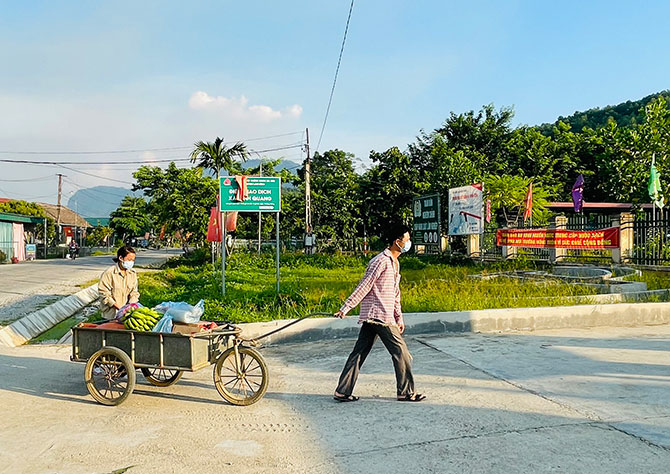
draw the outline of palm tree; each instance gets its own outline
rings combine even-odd
[[[197,166],[202,168],[211,170],[216,172],[217,180],[220,176],[220,171],[222,168],[233,174],[237,172],[241,172],[240,165],[235,159],[236,158],[246,161],[248,153],[245,143],[238,142],[231,147],[227,147],[224,143],[222,138],[217,137],[214,142],[208,142],[200,141],[195,143],[195,147],[190,156],[192,163],[198,161]]]

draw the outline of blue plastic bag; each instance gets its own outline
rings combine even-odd
[[[163,316],[152,330],[154,332],[164,332],[171,333],[173,326],[173,320],[171,315],[167,314]]]

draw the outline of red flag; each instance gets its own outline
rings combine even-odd
[[[164,224],[161,228],[161,229],[159,237],[160,240],[163,240],[164,238],[166,226],[166,224]]]
[[[236,226],[238,214],[238,211],[232,211],[234,212],[229,212],[226,216],[225,223],[225,227],[228,232],[236,230]]]
[[[530,183],[528,191],[525,200],[525,208],[523,216],[524,221],[532,218],[532,208],[533,204],[532,195],[532,183]]]
[[[486,205],[485,223],[490,223],[491,221],[492,216],[491,209],[491,200],[487,198]]]
[[[221,232],[220,217],[220,213],[217,207],[212,207],[211,210],[208,228],[207,237],[207,241],[214,242],[221,242]]]

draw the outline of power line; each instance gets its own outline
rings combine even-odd
[[[65,166],[59,164],[60,167],[68,170],[89,176],[114,182],[116,182],[124,184],[128,184],[128,181],[124,181],[106,177],[101,176],[77,170],[76,169]]]
[[[111,154],[139,153],[144,152],[172,151],[176,150],[192,149],[193,145],[188,146],[165,147],[159,148],[133,149],[122,150],[88,151],[20,151],[0,150],[0,154],[33,155],[88,155]],[[238,140],[231,140],[223,143],[240,142],[246,142],[263,140],[301,134],[303,132],[301,131],[282,134]]]
[[[0,162],[10,163],[25,164],[54,165],[58,166],[67,165],[107,165],[128,164],[137,163],[137,160],[129,161],[110,161],[106,162],[96,161],[55,161],[33,160],[0,159]],[[277,151],[302,147],[302,142],[294,143],[294,144],[259,150],[250,149],[249,151],[256,153],[263,153]],[[189,158],[185,158],[181,159],[177,158],[175,159],[153,159],[147,162],[147,164],[154,163],[181,162],[188,162],[192,160]]]
[[[338,75],[342,57],[348,31],[351,16],[354,4],[354,0],[351,0],[351,2],[347,20],[344,33],[343,39],[332,86],[329,99],[327,108],[319,138],[315,151],[315,153],[318,151],[323,135],[328,117],[331,106]]]
[[[52,179],[54,176],[51,175],[39,178],[15,179],[0,179],[0,182],[25,182],[42,181]]]

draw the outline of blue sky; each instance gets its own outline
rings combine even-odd
[[[166,1],[118,2],[3,2],[0,23],[0,150],[114,150],[190,146],[194,141],[222,136],[228,139],[245,139],[297,132],[289,136],[249,142],[256,150],[289,145],[301,140],[300,132],[309,126],[313,149],[316,145],[326,107],[350,1],[250,1],[242,2]],[[320,151],[336,147],[354,153],[365,164],[369,151],[398,146],[404,149],[421,130],[437,128],[450,113],[479,109],[484,104],[515,107],[515,124],[540,124],[583,109],[637,99],[668,88],[669,2],[579,1],[434,1],[358,0],[355,4],[333,104]],[[36,183],[0,181],[0,195],[54,202],[58,167],[1,164],[0,179],[46,178]],[[133,166],[83,165],[76,168],[101,178],[68,171],[66,193],[87,186],[120,184],[104,178],[130,182]],[[152,159],[184,158],[184,150],[116,155],[50,156],[55,159],[107,161],[111,158],[150,163]],[[297,148],[268,154],[299,161],[304,157]]]

